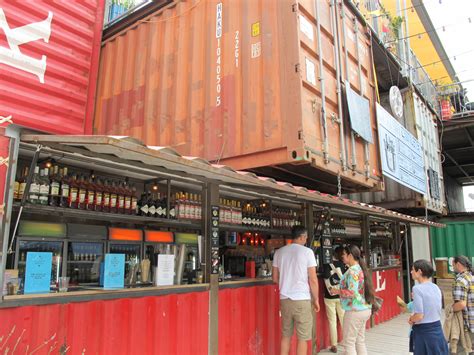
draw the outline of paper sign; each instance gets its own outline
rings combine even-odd
[[[159,254],[158,257],[158,264],[156,270],[156,276],[155,278],[157,287],[158,286],[173,285],[174,278],[175,260],[175,255],[169,255]]]
[[[105,254],[104,273],[104,288],[124,288],[125,258],[125,254]]]
[[[25,285],[24,292],[25,294],[44,293],[49,293],[50,289],[52,266],[52,252],[28,252],[27,255],[25,275]]]
[[[369,143],[373,143],[372,130],[370,120],[370,105],[369,100],[363,97],[358,94],[350,87],[350,83],[346,81],[346,94],[350,121],[352,130],[356,132],[364,140]]]

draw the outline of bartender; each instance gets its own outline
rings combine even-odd
[[[339,245],[334,251],[332,258],[332,262],[323,266],[323,276],[325,284],[324,295],[324,300],[327,317],[329,322],[330,338],[331,344],[330,351],[337,354],[337,341],[338,337],[337,330],[337,319],[338,317],[342,327],[344,312],[341,306],[340,298],[338,292],[340,280],[347,269],[346,265],[341,260],[343,248]]]

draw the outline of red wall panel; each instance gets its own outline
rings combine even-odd
[[[397,302],[397,296],[403,297],[403,290],[401,274],[401,270],[397,268],[398,269],[392,269],[380,271],[374,271],[372,275],[374,286],[376,289],[376,295],[384,300],[381,310],[375,314],[374,319],[376,325],[391,319],[400,314],[401,312]]]
[[[162,296],[85,302],[0,309],[0,338],[4,336],[4,341],[0,343],[0,348],[9,348],[11,352],[17,342],[16,353],[25,353],[28,347],[30,352],[37,347],[42,347],[34,354],[48,354],[53,346],[53,353],[57,353],[61,346],[69,347],[68,354],[75,354],[115,354],[207,354],[208,344],[208,312],[209,296],[208,292],[191,293]]]
[[[99,0],[81,1],[0,1],[0,116],[11,117],[14,123],[30,128],[50,133],[73,134],[90,134],[92,130],[92,119],[96,86],[104,7],[104,1]]]

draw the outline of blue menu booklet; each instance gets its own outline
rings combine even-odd
[[[52,264],[52,252],[28,252],[26,262],[25,279],[24,294],[44,293],[49,293],[50,291]]]
[[[125,254],[106,254],[105,256],[103,280],[103,288],[124,288],[125,268]]]

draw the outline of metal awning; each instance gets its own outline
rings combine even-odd
[[[107,136],[71,136],[26,134],[21,136],[21,141],[30,144],[41,145],[55,151],[66,152],[78,158],[90,160],[91,164],[107,164],[115,167],[118,171],[129,168],[136,172],[142,171],[145,176],[154,171],[158,174],[165,174],[171,177],[183,178],[200,182],[216,182],[222,185],[237,188],[248,188],[281,196],[322,205],[326,205],[349,211],[368,214],[388,219],[431,226],[445,227],[441,224],[424,220],[375,206],[311,190],[251,173],[243,171],[236,171],[227,166],[214,164],[199,158],[182,156],[171,148],[147,146],[135,139],[129,137]]]

